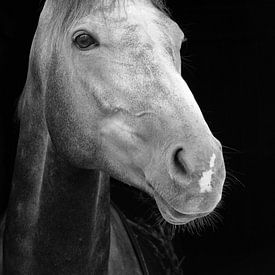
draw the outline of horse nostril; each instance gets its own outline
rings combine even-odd
[[[188,168],[186,162],[184,160],[184,150],[181,148],[180,148],[176,150],[174,154],[174,164],[177,171],[185,176],[188,174]]]

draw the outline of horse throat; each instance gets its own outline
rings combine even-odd
[[[51,141],[44,122],[32,124],[34,114],[30,114],[22,120],[13,180],[13,185],[7,215],[4,242],[4,269],[7,274],[103,274],[107,273],[110,242],[110,220],[109,177],[100,171],[79,169],[73,166],[58,155]]]

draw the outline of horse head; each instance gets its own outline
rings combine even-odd
[[[110,1],[106,5],[93,3],[93,8],[88,9],[92,2],[87,0],[86,7],[77,7],[79,1],[68,1],[69,8],[64,11],[61,2],[48,0],[43,9],[31,52],[33,62],[29,75],[29,82],[39,76],[43,102],[38,105],[44,110],[45,122],[52,142],[59,154],[78,167],[100,170],[121,181],[144,191],[154,198],[164,219],[173,224],[184,224],[199,217],[209,214],[217,205],[221,199],[225,173],[221,144],[212,134],[190,90],[181,75],[181,65],[180,48],[185,36],[178,25],[149,1]],[[25,95],[22,106],[38,97],[36,89],[32,89],[32,95]]]

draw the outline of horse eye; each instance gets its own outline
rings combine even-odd
[[[84,33],[83,33],[79,35],[74,39],[74,41],[76,45],[79,49],[87,50],[98,45],[98,43],[93,37],[88,34]]]

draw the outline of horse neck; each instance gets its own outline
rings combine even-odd
[[[109,207],[109,177],[98,170],[85,170],[74,167],[58,155],[50,139],[42,114],[36,113],[30,107],[21,120],[20,133],[13,180],[13,184],[6,221],[4,253],[5,269],[7,274],[106,274],[108,265],[110,236]]]

